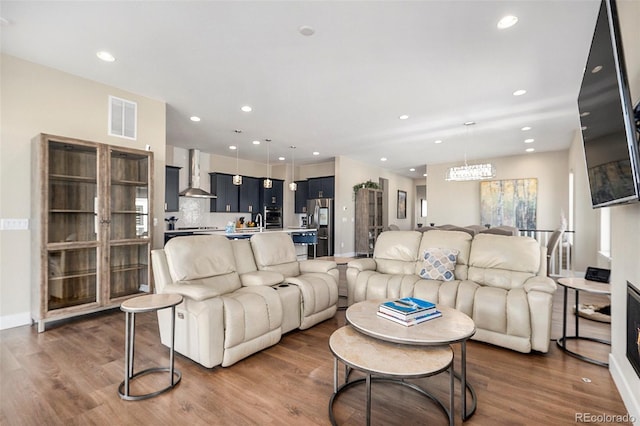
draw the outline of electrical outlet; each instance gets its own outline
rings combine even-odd
[[[9,218],[4,219],[0,219],[0,230],[29,230],[29,219]]]

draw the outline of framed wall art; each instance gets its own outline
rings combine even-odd
[[[495,226],[511,226],[521,229],[537,229],[537,188],[538,182],[536,178],[517,179],[486,181],[480,182],[481,224]]]
[[[397,218],[400,219],[406,219],[406,211],[407,199],[407,195],[406,191],[398,190],[397,201]]]

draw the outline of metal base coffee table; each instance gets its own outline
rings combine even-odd
[[[454,373],[455,377],[461,381],[461,419],[466,420],[474,414],[477,406],[477,396],[472,386],[467,382],[466,373],[466,341],[474,335],[476,331],[475,323],[470,317],[458,310],[442,305],[437,305],[437,309],[442,312],[442,317],[408,327],[380,317],[376,313],[380,304],[386,300],[368,300],[351,305],[346,312],[346,320],[354,329],[373,338],[394,343],[419,346],[438,346],[461,343],[461,374]],[[467,389],[471,395],[471,406],[467,409]]]
[[[454,426],[454,393],[453,352],[449,345],[426,348],[392,343],[372,338],[357,331],[348,325],[337,330],[331,335],[329,344],[334,357],[334,391],[329,404],[329,414],[332,425],[336,425],[333,409],[333,403],[342,392],[358,384],[366,383],[366,424],[369,425],[371,420],[371,381],[379,381],[395,383],[412,389],[435,402],[443,411],[447,417],[450,425]],[[441,401],[416,384],[404,381],[407,379],[414,379],[432,376],[448,370],[450,375],[449,404],[448,410]],[[348,380],[352,368],[366,373],[366,377],[354,380]],[[339,360],[345,364],[344,384],[338,385],[339,380],[338,365]]]

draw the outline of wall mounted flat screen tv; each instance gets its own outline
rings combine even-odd
[[[578,103],[592,203],[594,208],[629,202],[640,201],[640,175],[639,136],[636,127],[626,72],[618,21],[615,0],[602,0],[578,99]]]

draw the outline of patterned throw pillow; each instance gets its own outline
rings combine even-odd
[[[424,265],[419,274],[422,278],[443,281],[450,281],[454,280],[454,271],[459,251],[455,249],[437,248],[429,248],[425,250],[423,258],[424,260]]]

